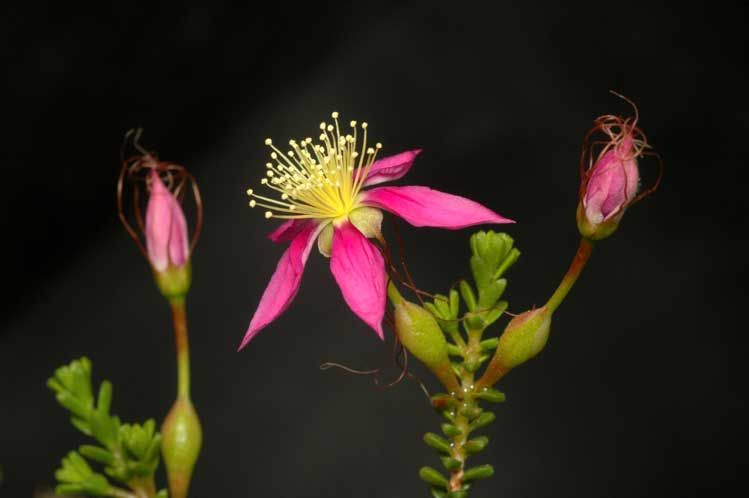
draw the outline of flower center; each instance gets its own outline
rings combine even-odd
[[[367,123],[363,122],[360,126],[363,135],[361,147],[358,147],[358,130],[356,121],[350,121],[351,133],[341,135],[337,112],[332,112],[333,124],[322,122],[320,128],[319,143],[313,144],[311,137],[299,141],[289,140],[290,149],[285,154],[275,146],[269,137],[264,143],[271,148],[271,162],[266,163],[266,177],[259,183],[276,193],[274,198],[257,194],[252,188],[246,192],[250,198],[249,207],[265,207],[265,218],[302,219],[334,219],[346,216],[357,206],[356,200],[381,145],[377,143],[374,148],[367,148]]]

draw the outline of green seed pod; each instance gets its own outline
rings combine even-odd
[[[202,431],[199,419],[189,398],[179,397],[167,416],[162,426],[162,452],[167,473],[171,498],[186,498],[193,468],[200,452],[202,440]]]
[[[388,288],[388,294],[395,309],[395,330],[401,342],[409,352],[427,366],[438,378],[447,389],[452,392],[457,392],[460,388],[452,369],[448,354],[447,342],[439,325],[431,313],[417,304],[408,301],[403,298],[391,282]]]
[[[551,312],[544,307],[525,312],[512,319],[501,336],[499,346],[495,355],[506,367],[513,368],[536,356],[544,347],[548,339],[551,322]]]

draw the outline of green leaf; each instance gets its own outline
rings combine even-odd
[[[492,388],[485,388],[477,394],[479,398],[492,403],[498,403],[505,402],[506,398],[505,394],[499,391]]]
[[[430,490],[433,498],[447,498],[447,493],[445,490],[434,487],[433,486]]]
[[[450,317],[454,319],[458,317],[459,311],[459,294],[457,290],[451,288],[449,295],[449,305]]]
[[[477,453],[481,451],[488,445],[489,440],[487,436],[482,436],[477,438],[472,439],[465,443],[463,447],[465,451],[471,454]]]
[[[451,446],[449,442],[440,436],[434,433],[429,432],[424,435],[423,439],[426,444],[432,448],[440,452],[445,453],[450,453],[451,449]]]
[[[442,463],[444,467],[448,470],[452,471],[456,470],[460,468],[462,464],[459,460],[448,456],[440,457]]]
[[[460,292],[467,307],[469,311],[473,312],[476,309],[477,303],[475,295],[469,283],[465,280],[461,280],[459,284]]]
[[[447,497],[448,498],[465,498],[469,495],[467,490],[457,490],[459,491],[454,491],[450,492],[446,495]]]
[[[476,430],[480,428],[484,427],[488,425],[494,421],[496,417],[494,413],[485,411],[480,415],[472,422],[470,426],[471,430]]]
[[[484,340],[480,341],[480,346],[483,350],[488,351],[492,351],[496,349],[499,343],[499,338],[492,338]]]
[[[461,435],[462,431],[454,425],[449,423],[442,423],[441,428],[442,432],[448,437],[453,438]]]
[[[494,469],[491,465],[487,464],[468,469],[464,472],[463,479],[465,481],[471,481],[475,480],[484,479],[490,477],[494,474]]]
[[[84,458],[76,452],[70,452],[62,461],[61,467],[56,471],[55,475],[60,484],[57,491],[61,494],[79,493],[100,496],[105,496],[109,494],[111,487],[106,477],[93,471]]]
[[[81,445],[79,449],[80,454],[90,459],[103,464],[107,465],[111,465],[115,460],[113,454],[109,451],[103,448],[91,445]]]
[[[431,467],[426,466],[419,469],[419,475],[421,479],[430,484],[437,487],[441,487],[447,489],[448,485],[448,481],[440,472],[435,469]]]

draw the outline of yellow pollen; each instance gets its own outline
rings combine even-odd
[[[300,219],[335,219],[346,215],[355,208],[358,194],[382,144],[376,142],[375,147],[367,147],[367,123],[363,122],[357,129],[357,121],[350,121],[350,132],[341,134],[338,112],[331,112],[332,123],[320,122],[319,143],[313,143],[312,138],[287,141],[291,150],[283,151],[275,146],[270,138],[265,139],[265,144],[271,148],[271,162],[266,163],[266,174],[259,182],[270,190],[267,196],[256,194],[253,189],[247,189],[247,195],[252,198],[249,203],[250,207],[265,207],[265,218]]]

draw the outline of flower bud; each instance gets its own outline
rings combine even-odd
[[[173,194],[167,189],[156,171],[152,170],[150,174],[151,189],[146,212],[145,230],[147,254],[161,292],[167,297],[174,297],[184,295],[189,288],[191,279],[189,260],[189,243],[186,219],[180,204]]]
[[[549,335],[552,315],[552,311],[545,307],[530,310],[516,316],[511,320],[500,337],[498,347],[488,365],[484,374],[477,384],[477,390],[485,389],[493,385],[511,369],[533,358],[542,350],[546,343]]]
[[[577,210],[577,222],[580,233],[585,237],[592,240],[598,240],[608,237],[616,230],[627,207],[636,200],[640,181],[640,175],[637,160],[648,146],[640,129],[636,127],[637,118],[623,118],[616,116],[603,116],[596,120],[593,132],[599,131],[608,136],[607,140],[594,142],[595,146],[603,144],[595,159],[593,147],[586,148],[581,166],[581,174],[580,199]],[[584,164],[587,157],[590,164],[586,169]]]
[[[448,355],[447,342],[437,321],[431,313],[417,304],[408,301],[403,298],[391,281],[388,290],[388,294],[394,307],[395,315],[395,330],[399,339],[406,349],[429,368],[449,391],[457,392],[460,388],[453,371]]]
[[[189,397],[179,397],[165,419],[161,429],[162,437],[162,452],[168,478],[171,498],[186,498],[193,469],[200,451],[202,440],[202,432],[200,422]]]

